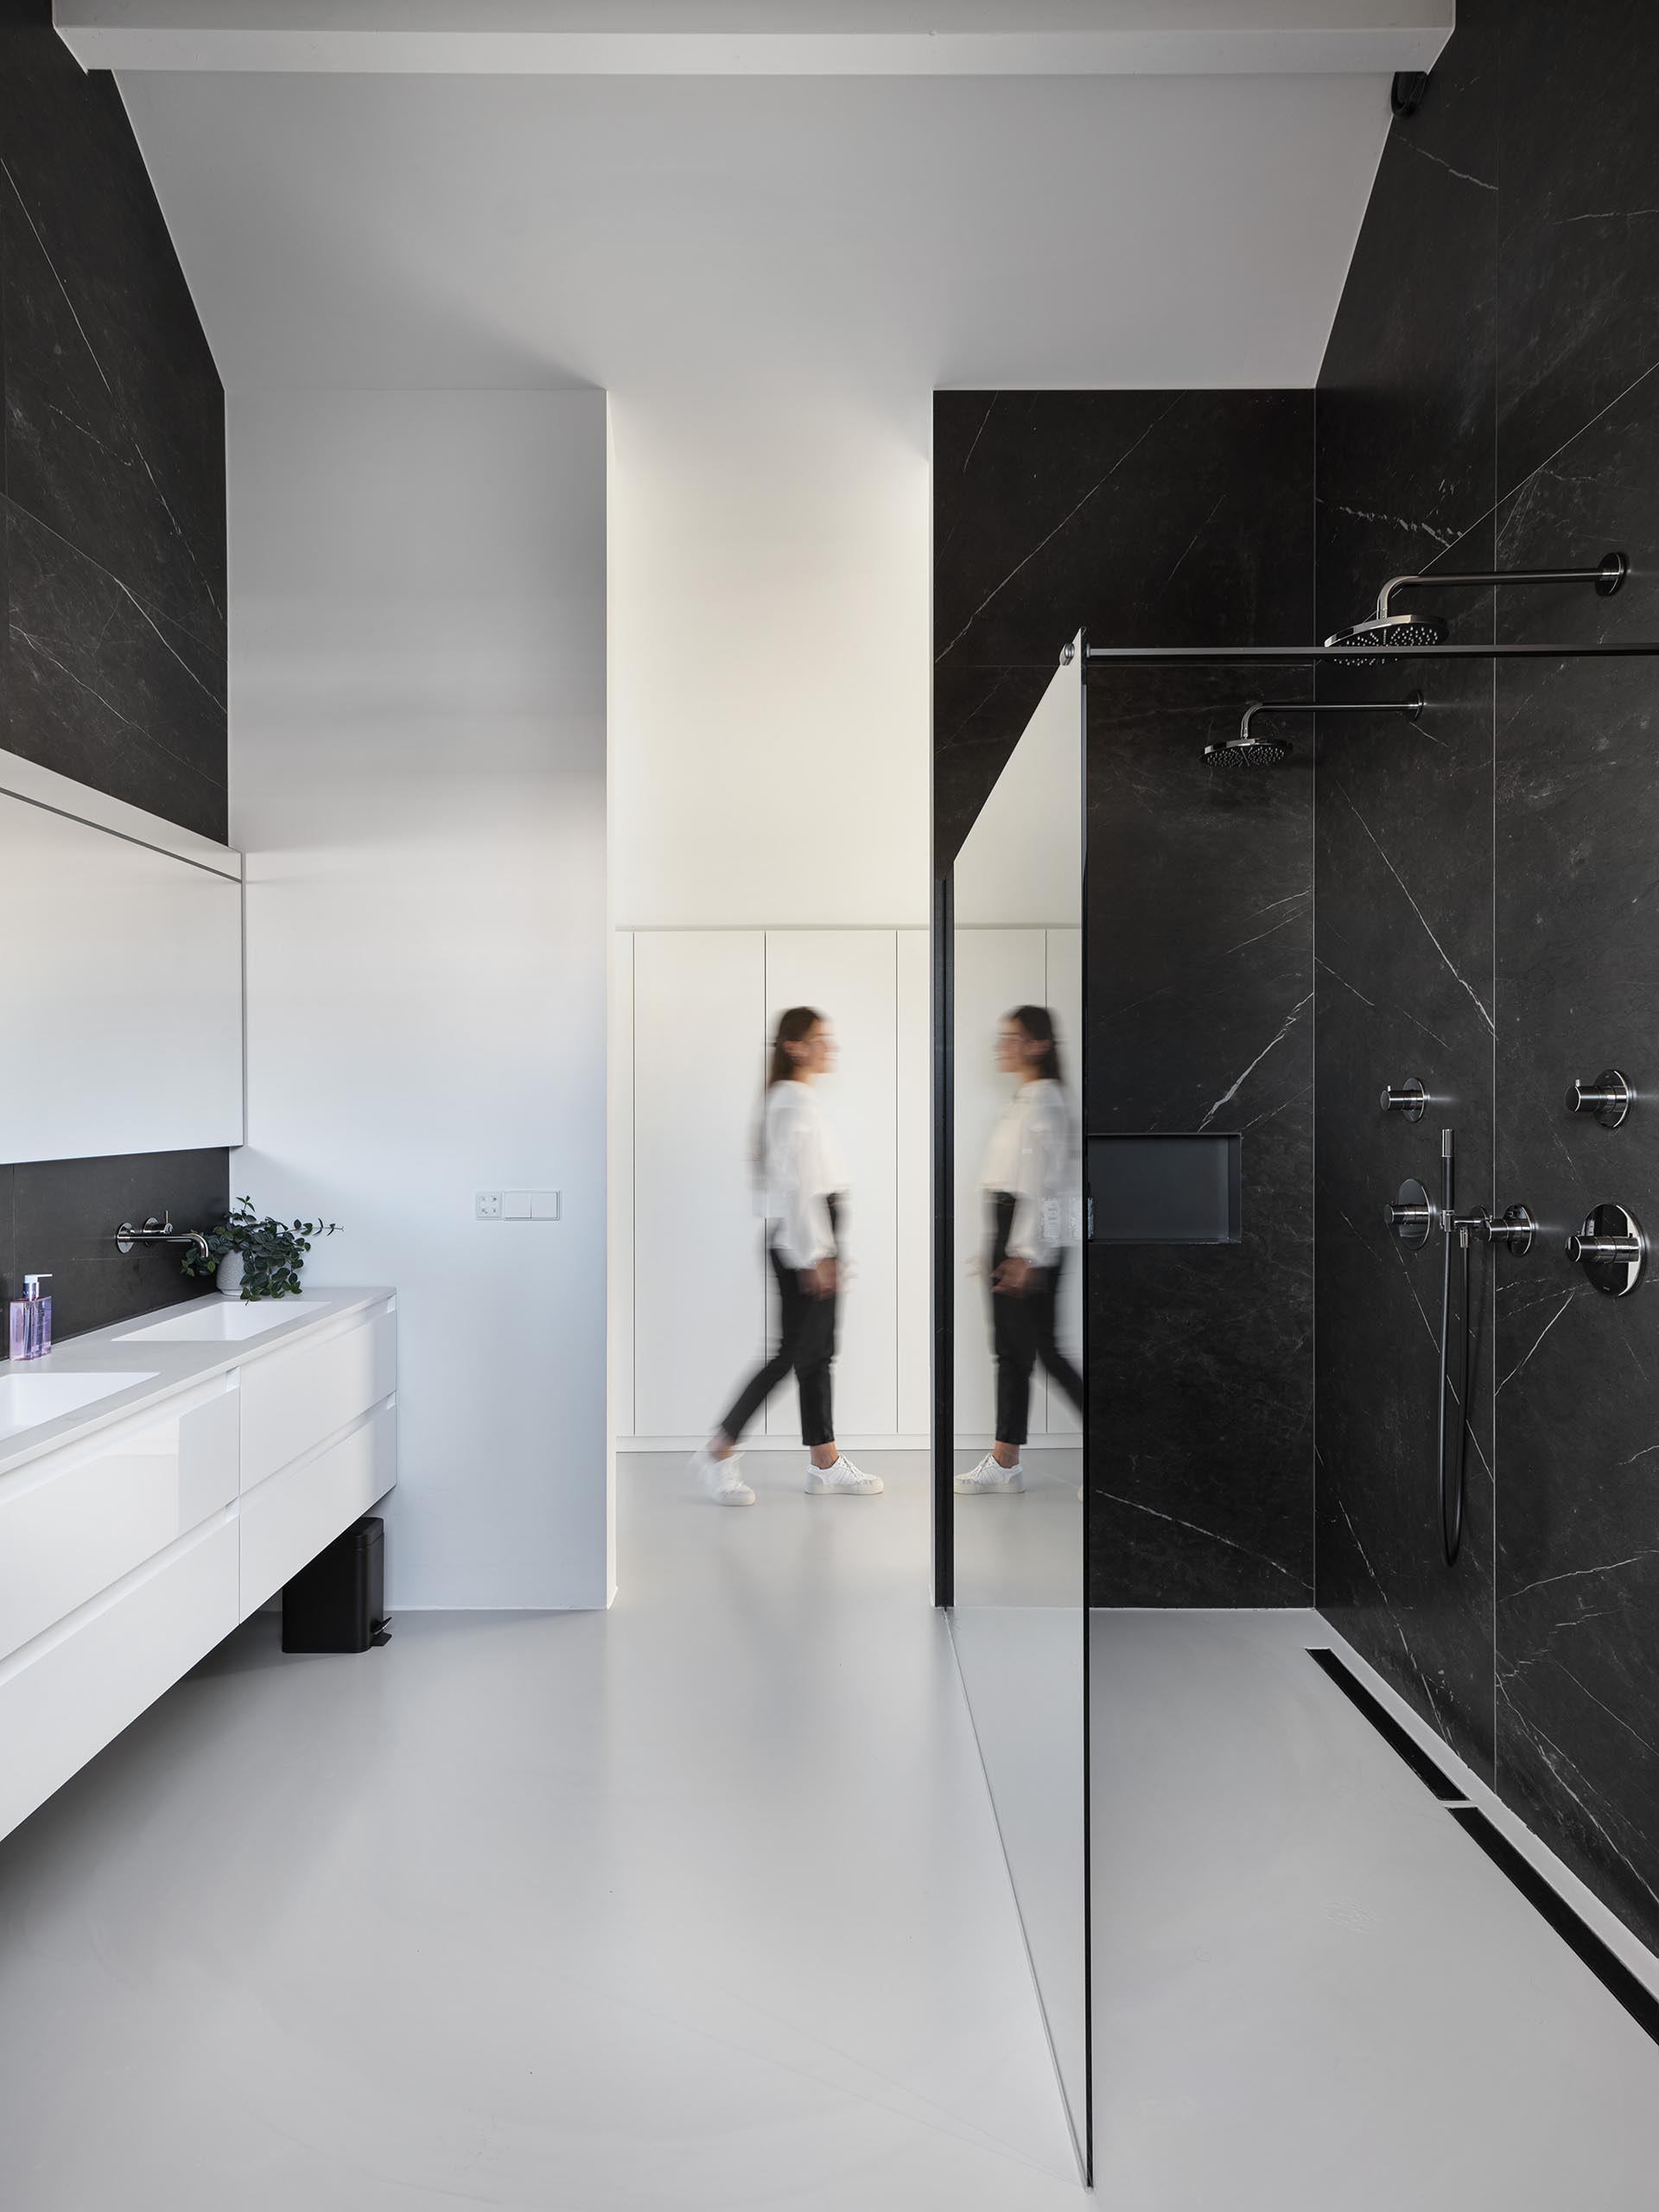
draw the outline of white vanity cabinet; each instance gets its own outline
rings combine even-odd
[[[95,1376],[105,1395],[78,1413],[0,1439],[0,1836],[25,1818],[345,1529],[385,1496],[396,1482],[396,1300],[389,1292],[323,1293],[246,1341],[135,1339],[133,1323],[68,1341],[31,1372]],[[110,1391],[112,1376],[131,1372],[131,1387]],[[216,1301],[186,1310],[211,1322]]]
[[[246,1369],[241,1382],[241,1616],[255,1611],[335,1535],[387,1491],[395,1478],[396,1335],[393,1311],[387,1304],[322,1329]]]

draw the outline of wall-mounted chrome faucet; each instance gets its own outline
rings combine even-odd
[[[212,1266],[212,1252],[207,1236],[201,1231],[175,1230],[171,1223],[170,1211],[165,1218],[148,1217],[142,1227],[135,1227],[129,1222],[124,1222],[114,1234],[114,1240],[122,1254],[129,1253],[137,1243],[194,1243],[198,1247],[204,1262]]]
[[[1464,1527],[1471,1345],[1470,1254],[1473,1242],[1503,1244],[1517,1256],[1529,1251],[1537,1227],[1528,1207],[1512,1204],[1499,1219],[1484,1211],[1461,1216],[1456,1211],[1454,1132],[1443,1128],[1440,1139],[1441,1199],[1435,1206],[1422,1184],[1412,1178],[1401,1185],[1395,1202],[1384,1207],[1384,1222],[1402,1245],[1420,1249],[1437,1228],[1443,1237],[1437,1459],[1440,1529],[1444,1560],[1451,1567],[1459,1558]],[[1452,1335],[1452,1257],[1454,1242],[1462,1256],[1462,1291],[1459,1306],[1459,1382],[1453,1387],[1447,1361]],[[1410,1084],[1397,1092],[1392,1085],[1382,1092],[1383,1110],[1401,1110],[1414,1121],[1421,1116],[1421,1085]],[[1448,1395],[1456,1407],[1455,1417],[1448,1416]]]
[[[1414,1077],[1408,1077],[1402,1085],[1387,1084],[1380,1096],[1382,1112],[1399,1112],[1407,1122],[1415,1123],[1422,1119],[1426,1109],[1427,1093],[1421,1082]]]
[[[1590,1084],[1576,1077],[1567,1089],[1565,1100],[1567,1111],[1573,1115],[1592,1114],[1601,1126],[1609,1129],[1619,1128],[1635,1102],[1637,1093],[1624,1074],[1616,1068],[1608,1068]]]

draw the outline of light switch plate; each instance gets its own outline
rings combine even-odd
[[[475,1217],[480,1219],[558,1221],[561,1217],[561,1193],[556,1190],[510,1190],[499,1192],[480,1192],[475,1198]]]

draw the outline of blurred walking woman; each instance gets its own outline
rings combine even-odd
[[[996,1066],[1019,1081],[992,1132],[979,1179],[986,1198],[993,1348],[995,1364],[995,1439],[992,1449],[972,1471],[954,1478],[957,1493],[1017,1492],[1024,1489],[1020,1448],[1027,1440],[1031,1378],[1039,1359],[1083,1418],[1084,1395],[1081,1376],[1056,1339],[1057,1305],[1066,1253],[1067,1224],[1077,1207],[1078,1185],[1071,1116],[1064,1086],[1052,1017],[1046,1007],[1027,1004],[1013,1010],[999,1026]]]
[[[780,1335],[773,1355],[747,1382],[708,1444],[693,1457],[692,1470],[719,1504],[753,1505],[756,1493],[737,1473],[738,1445],[748,1423],[792,1370],[798,1381],[804,1443],[810,1448],[805,1487],[809,1494],[870,1496],[883,1491],[881,1478],[861,1471],[838,1452],[834,1439],[831,1399],[847,1178],[842,1151],[815,1091],[816,1080],[834,1065],[835,1045],[828,1023],[815,1009],[799,1006],[781,1014],[776,1029],[756,1143],[757,1209],[768,1219],[768,1254],[779,1294]]]

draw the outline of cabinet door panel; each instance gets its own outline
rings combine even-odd
[[[396,1386],[396,1324],[390,1306],[383,1305],[354,1318],[337,1332],[317,1336],[248,1363],[241,1370],[242,1427],[241,1485],[245,1492],[314,1447],[391,1394]]]
[[[204,1525],[163,1562],[64,1632],[47,1637],[0,1664],[0,1836],[14,1828],[235,1628],[238,1618],[238,1529],[234,1518],[219,1518]]]
[[[396,1478],[396,1413],[393,1405],[381,1405],[344,1435],[277,1472],[244,1498],[241,1516],[240,1617],[245,1618],[391,1488]]]
[[[765,1325],[761,1223],[753,1215],[750,1149],[764,1071],[765,938],[760,931],[637,932],[634,942],[634,1407],[639,1437],[706,1434],[762,1350]]]
[[[232,1386],[219,1381],[156,1414],[142,1415],[19,1469],[0,1484],[0,1657],[10,1653],[138,1567],[235,1497],[237,1480],[237,1396]]]

